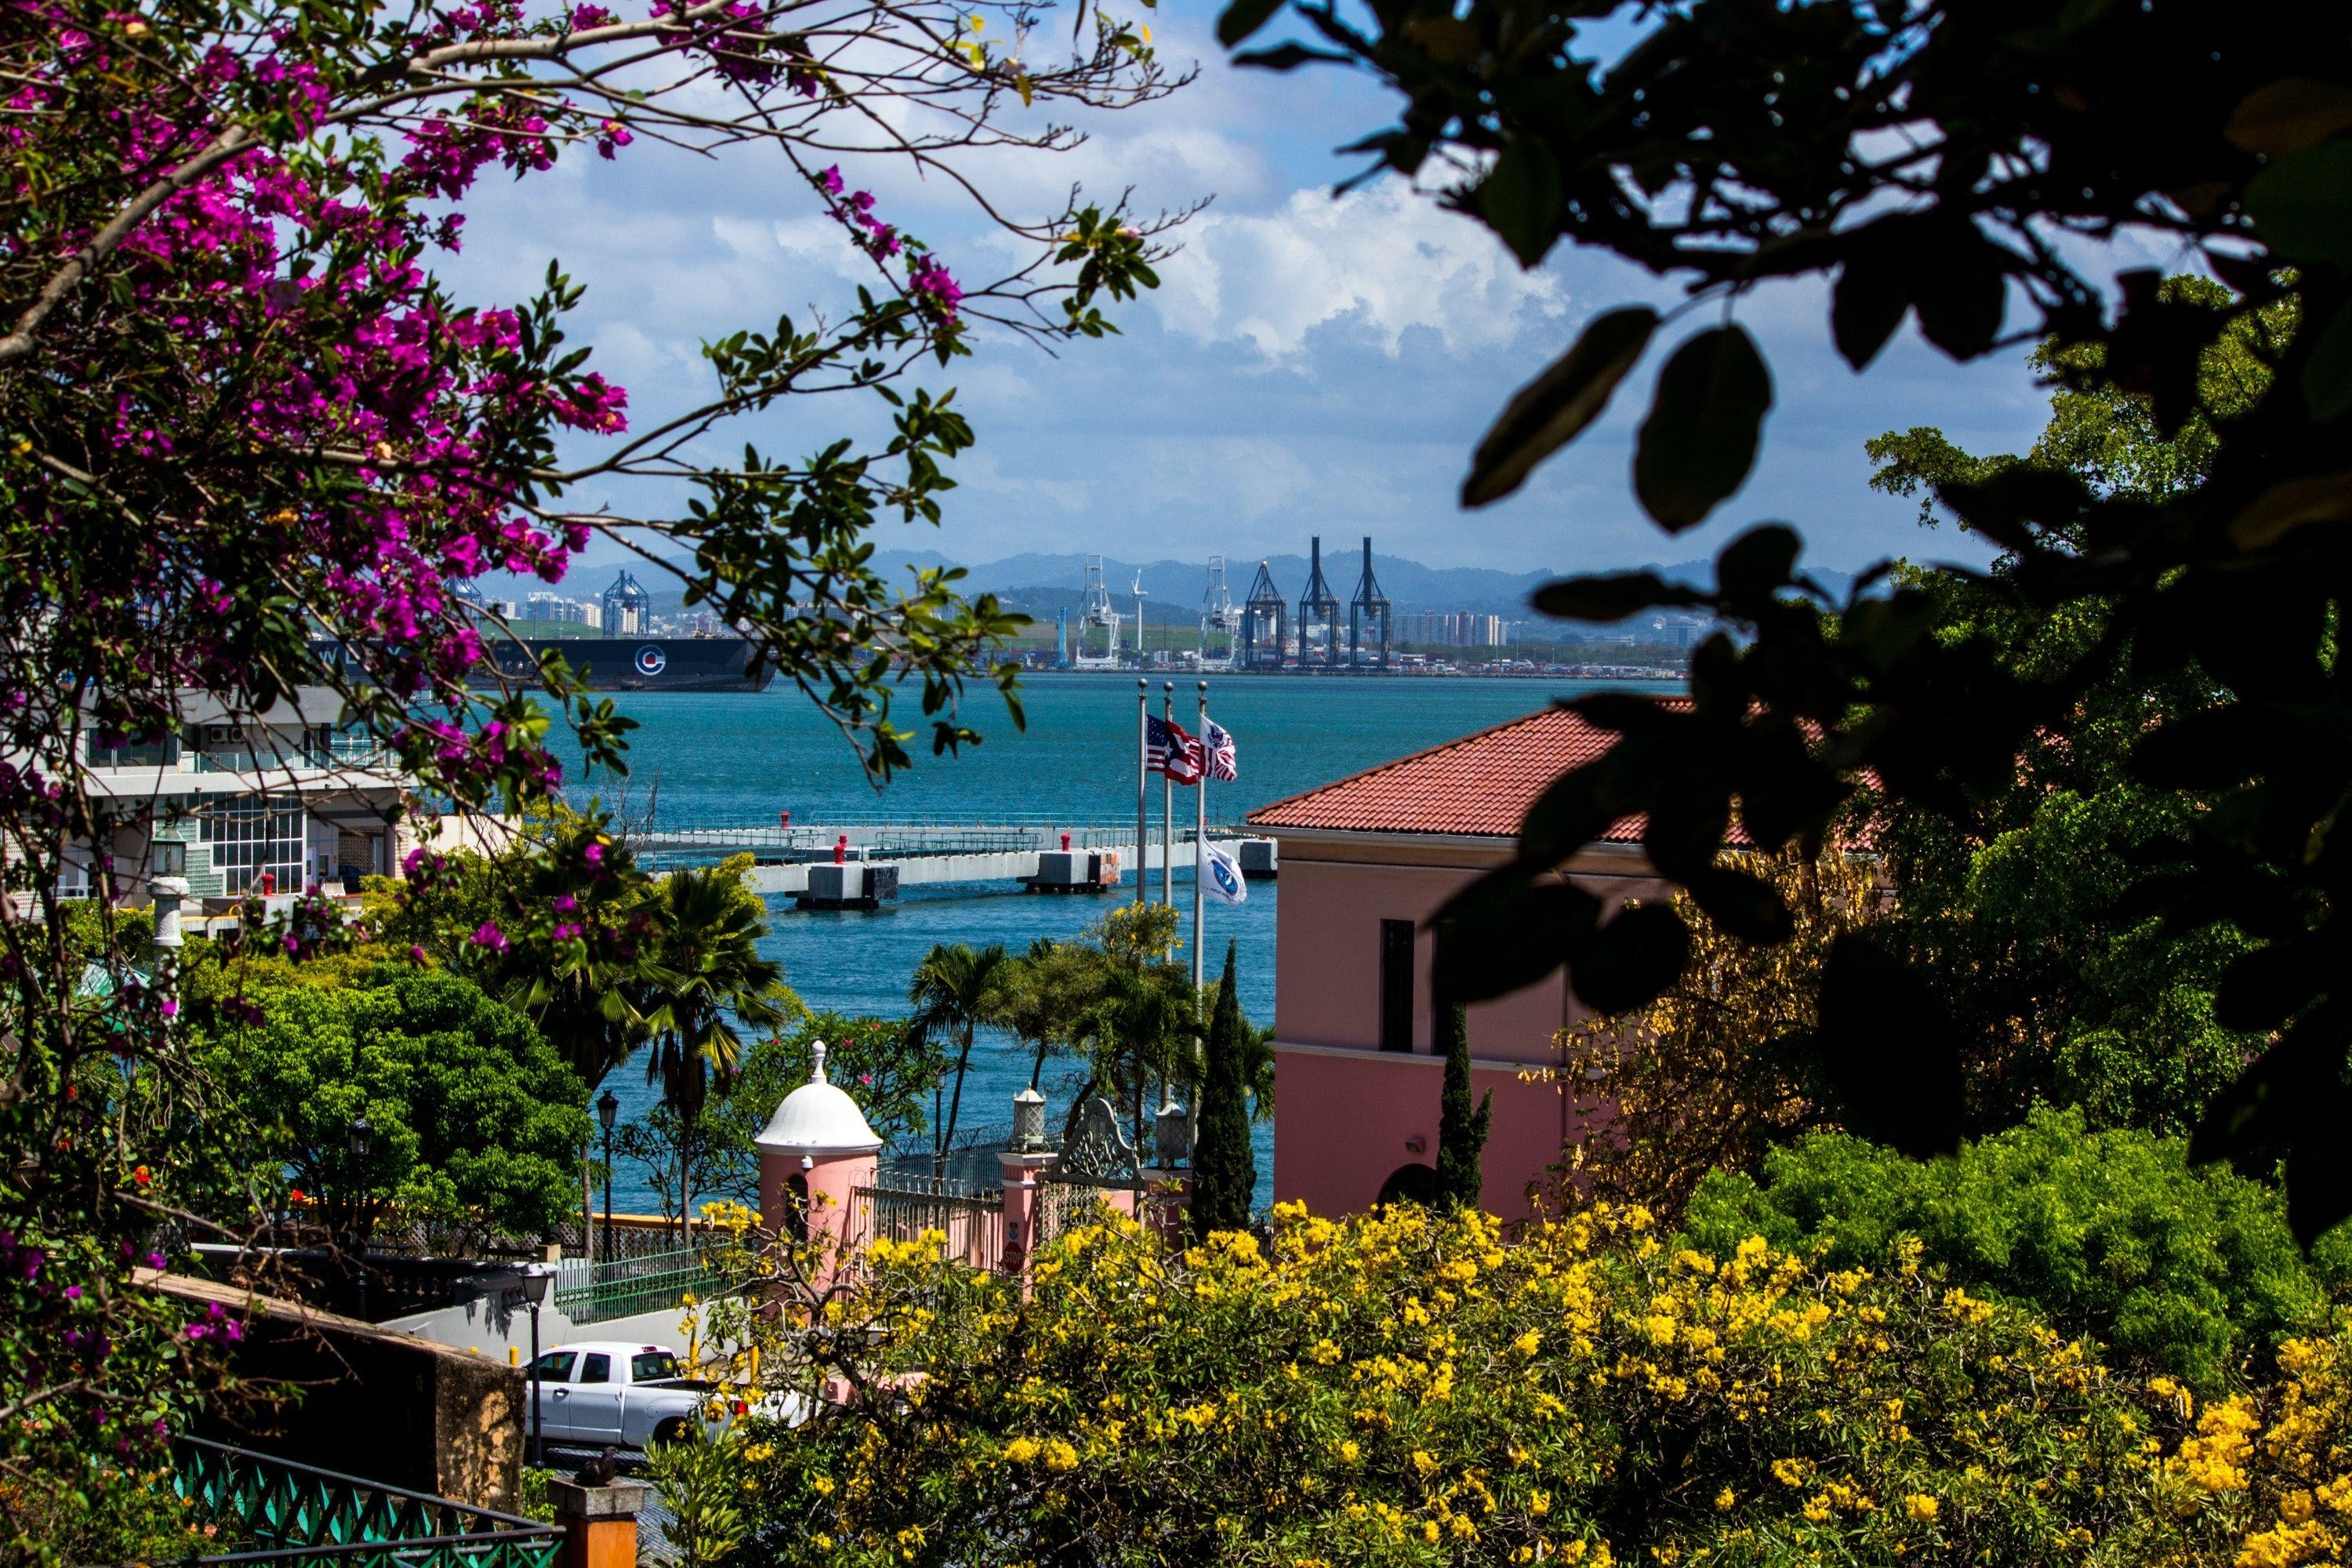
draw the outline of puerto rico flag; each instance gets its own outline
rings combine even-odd
[[[1202,742],[1206,752],[1206,772],[1212,780],[1233,781],[1237,779],[1236,748],[1234,737],[1213,720],[1205,720]]]
[[[1202,744],[1180,726],[1159,718],[1146,716],[1146,763],[1148,770],[1165,773],[1175,784],[1192,785],[1200,780],[1205,762]]]

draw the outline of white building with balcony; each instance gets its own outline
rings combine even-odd
[[[316,885],[355,891],[362,876],[394,874],[415,833],[409,820],[391,821],[412,787],[410,780],[372,738],[345,722],[341,697],[328,688],[303,688],[292,703],[281,703],[261,715],[233,713],[211,698],[191,697],[182,736],[152,744],[101,749],[93,734],[85,742],[90,800],[119,823],[105,847],[118,869],[118,895],[126,902],[145,903],[144,883],[155,842],[182,844],[190,897],[225,902],[257,893],[296,893]],[[90,894],[91,847],[70,848],[64,892],[85,897]]]

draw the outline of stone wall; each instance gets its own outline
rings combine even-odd
[[[204,1412],[195,1435],[365,1479],[511,1513],[519,1501],[527,1392],[522,1370],[493,1358],[206,1280],[170,1275],[143,1275],[142,1282],[203,1311],[216,1303],[247,1324],[229,1370],[247,1385],[278,1385],[286,1396],[219,1402]]]

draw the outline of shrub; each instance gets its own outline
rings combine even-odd
[[[779,1339],[760,1363],[809,1395],[828,1377],[850,1393],[792,1432],[752,1430],[718,1446],[740,1468],[747,1563],[2105,1563],[2210,1557],[2237,1516],[2195,1506],[2167,1457],[2189,1416],[2019,1310],[1930,1279],[1908,1260],[1884,1270],[1827,1270],[1751,1239],[1723,1261],[1660,1244],[1643,1211],[1597,1209],[1503,1244],[1494,1221],[1402,1206],[1335,1224],[1280,1209],[1270,1247],[1244,1232],[1174,1255],[1128,1222],[1068,1233],[1036,1261],[1033,1288],[940,1262],[932,1241],[876,1243],[867,1283],[808,1321],[739,1320]]]
[[[1689,1242],[1720,1259],[1754,1234],[1833,1268],[1879,1265],[1901,1237],[1916,1237],[1928,1269],[2035,1310],[2064,1333],[2092,1335],[2123,1365],[2173,1374],[2208,1390],[2230,1382],[2286,1334],[2309,1326],[2324,1303],[2324,1282],[2342,1278],[2343,1243],[2333,1238],[2308,1262],[2294,1243],[2276,1192],[2216,1166],[2189,1167],[2182,1142],[2130,1130],[2087,1131],[2080,1112],[2042,1110],[2022,1125],[1966,1146],[1958,1156],[1922,1164],[1845,1134],[1819,1134],[1768,1154],[1761,1181],[1718,1172],[1701,1184],[1684,1218]]]

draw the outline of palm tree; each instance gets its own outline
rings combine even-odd
[[[680,1216],[690,1215],[691,1136],[707,1101],[714,1070],[722,1088],[731,1081],[745,1049],[736,1025],[757,1030],[780,1026],[803,1010],[784,983],[781,965],[759,954],[757,942],[768,934],[763,904],[743,883],[742,866],[732,860],[715,868],[689,868],[672,873],[650,905],[659,929],[659,1001],[646,1016],[656,1047],[647,1058],[647,1081],[661,1083],[664,1102],[676,1113],[682,1128],[678,1176]]]
[[[926,1042],[942,1037],[957,1037],[960,1047],[944,1119],[935,1112],[935,1166],[942,1169],[959,1120],[961,1097],[978,1026],[994,1021],[1001,981],[1005,977],[1011,960],[1002,944],[976,950],[965,943],[936,945],[917,966],[910,982],[909,999],[917,1010],[910,1022],[918,1039]]]

